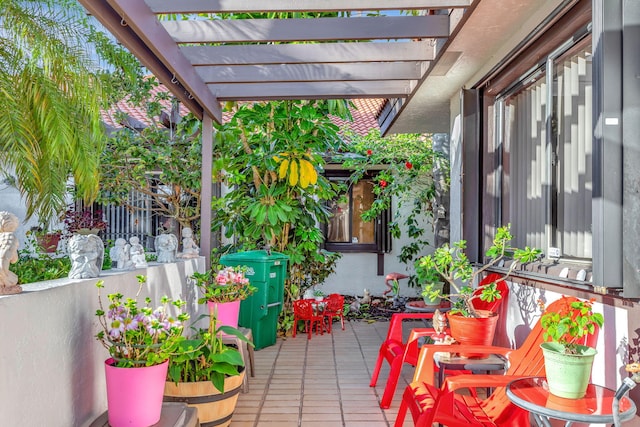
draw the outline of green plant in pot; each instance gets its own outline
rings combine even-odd
[[[236,404],[239,391],[245,377],[244,361],[238,349],[224,343],[223,337],[235,337],[249,345],[254,346],[238,329],[225,325],[219,326],[215,316],[203,315],[198,319],[209,318],[208,328],[191,328],[195,332],[189,337],[184,337],[171,355],[164,393],[164,401],[184,402],[197,408],[200,422],[204,425],[228,425]]]
[[[161,304],[153,307],[151,298],[146,297],[143,304],[138,304],[137,298],[146,282],[146,277],[138,274],[137,279],[139,287],[135,298],[126,297],[119,292],[108,294],[109,305],[104,307],[100,292],[105,285],[103,281],[97,281],[99,308],[95,311],[101,329],[95,336],[109,352],[110,356],[104,363],[107,395],[109,426],[137,425],[154,425],[160,420],[164,387],[170,355],[182,336],[184,322],[189,318],[188,314],[181,311],[186,302],[179,300],[173,301],[166,296],[161,298]]]
[[[447,315],[454,339],[464,344],[491,344],[497,321],[497,315],[475,309],[474,300],[479,299],[487,302],[491,302],[502,297],[497,287],[497,283],[505,280],[519,263],[526,263],[536,260],[541,253],[539,249],[527,247],[523,249],[513,248],[508,245],[514,237],[510,232],[510,224],[498,228],[492,244],[486,252],[487,262],[476,270],[464,252],[466,248],[466,241],[462,240],[450,245],[446,244],[436,249],[433,254],[421,257],[415,264],[415,270],[419,280],[424,283],[422,295],[432,299],[441,298],[448,300],[452,303],[452,308]],[[480,292],[475,292],[472,286],[478,276],[507,257],[513,260],[507,272],[500,278],[483,286]],[[472,331],[472,337],[483,337],[479,339],[468,337],[466,333],[457,333],[461,328],[455,322],[459,321],[468,324]],[[436,283],[444,280],[449,286],[450,293],[445,293]],[[478,333],[479,323],[486,324],[488,331],[483,335]],[[480,319],[480,322],[464,320],[469,318]]]
[[[541,325],[544,331],[543,336],[548,342],[542,343],[541,346],[545,360],[545,368],[550,392],[557,396],[567,398],[579,398],[583,397],[587,388],[596,351],[593,347],[586,345],[588,336],[595,338],[598,330],[604,323],[604,318],[602,314],[593,311],[593,300],[588,301],[565,298],[565,303],[556,312],[546,312],[541,318]],[[542,309],[544,305],[540,303]]]
[[[420,258],[415,265],[416,274],[423,284],[423,293],[433,298],[440,297],[452,302],[452,313],[460,314],[466,317],[478,317],[478,313],[474,307],[473,300],[479,298],[484,301],[493,301],[502,297],[495,286],[497,282],[505,280],[519,263],[528,263],[536,260],[542,252],[538,249],[526,247],[522,249],[514,248],[508,246],[513,237],[510,231],[510,224],[497,229],[492,245],[485,253],[488,261],[476,270],[465,253],[466,241],[462,240],[450,245],[446,244],[436,249],[434,253]],[[478,276],[507,257],[514,259],[507,272],[498,281],[485,285],[480,294],[474,294],[473,284]],[[456,292],[446,294],[442,291],[438,290],[435,284],[444,280]]]

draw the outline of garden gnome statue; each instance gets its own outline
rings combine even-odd
[[[18,251],[19,241],[14,233],[19,225],[19,220],[15,214],[5,211],[0,211],[0,295],[16,294],[21,292],[22,288],[18,284],[18,276],[9,269],[9,264],[18,262]]]
[[[155,237],[155,247],[157,255],[157,262],[162,263],[170,263],[175,262],[176,258],[176,253],[178,245],[177,237],[173,234],[161,234]]]
[[[140,242],[138,237],[134,236],[129,239],[130,247],[129,253],[131,261],[135,268],[143,268],[148,266],[145,255],[144,248]]]
[[[114,247],[111,248],[109,253],[112,263],[112,268],[120,270],[128,270],[133,267],[133,263],[131,262],[126,240],[123,238],[118,238],[115,242]]]
[[[84,235],[76,234],[69,239],[68,245],[68,249],[71,262],[71,268],[68,277],[72,279],[81,279],[98,277],[102,268],[104,253],[104,248],[102,240],[95,234]]]
[[[199,248],[196,244],[195,240],[193,238],[193,233],[191,227],[185,227],[182,231],[183,238],[182,242],[183,246],[182,254],[179,256],[182,258],[193,258],[199,256]]]

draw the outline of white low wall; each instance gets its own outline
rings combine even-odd
[[[78,280],[61,279],[52,281],[26,285],[22,294],[0,297],[0,403],[0,426],[39,426],[60,427],[87,426],[107,408],[103,363],[109,353],[95,338],[99,325],[95,313],[98,308],[96,283],[98,279],[86,279]],[[101,292],[104,301],[109,293],[120,292],[127,296],[135,297],[138,287],[135,275],[144,274],[148,280],[140,295],[139,302],[149,295],[154,302],[164,295],[185,300],[193,320],[207,309],[197,305],[197,289],[187,285],[187,278],[195,271],[204,272],[205,264],[204,257],[195,259],[169,264],[157,264],[123,273],[103,272],[104,288]]]

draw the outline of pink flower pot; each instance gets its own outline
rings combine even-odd
[[[226,303],[217,303],[209,301],[207,303],[210,315],[214,316],[215,314],[217,320],[216,325],[217,328],[224,325],[236,328],[238,327],[238,321],[240,305],[240,300]]]
[[[163,399],[163,393],[167,374],[168,360],[161,364],[147,367],[140,367],[122,368],[113,366],[114,361],[111,357],[105,361],[105,368],[108,408],[108,419],[110,427],[147,427],[157,423],[160,419]]]

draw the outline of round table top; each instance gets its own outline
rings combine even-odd
[[[558,397],[549,392],[547,381],[545,377],[530,377],[512,381],[507,387],[507,395],[512,402],[526,410],[551,418],[579,422],[602,423],[613,423],[612,408],[615,391],[599,385],[589,384],[585,396],[579,399],[570,399]],[[620,421],[626,421],[634,417],[636,413],[636,406],[629,398],[623,397],[619,404]]]

